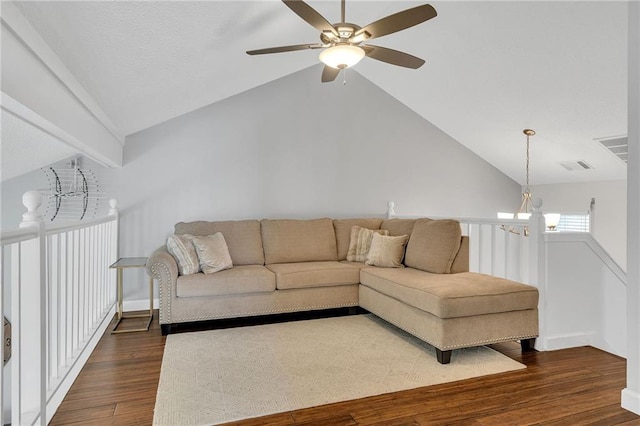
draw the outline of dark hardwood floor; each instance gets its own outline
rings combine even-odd
[[[543,425],[640,425],[640,417],[620,408],[620,392],[625,386],[625,360],[594,348],[586,347],[558,351],[521,353],[517,343],[504,343],[491,347],[528,366],[523,370],[333,404],[232,423],[239,425]],[[156,314],[150,332],[112,335],[107,331],[53,418],[51,425],[148,425],[152,423],[155,399],[165,340],[160,331]],[[137,327],[136,320],[129,320],[124,326]]]

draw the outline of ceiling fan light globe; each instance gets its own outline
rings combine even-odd
[[[365,55],[365,51],[361,48],[357,46],[348,45],[344,44],[345,45],[337,45],[326,49],[320,53],[319,58],[324,64],[332,68],[341,69],[350,67],[358,63]]]

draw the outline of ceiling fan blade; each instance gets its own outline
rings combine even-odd
[[[322,32],[330,32],[336,36],[339,36],[338,31],[321,15],[314,9],[302,0],[282,0],[285,5],[286,5],[295,13],[308,23],[317,29]]]
[[[324,83],[325,82],[330,82],[334,81],[339,74],[341,70],[327,66],[325,66],[323,70],[322,75],[321,81]]]
[[[286,52],[293,51],[311,49],[318,49],[324,47],[326,47],[319,43],[317,44],[304,44],[285,46],[275,47],[271,48],[259,49],[245,52],[250,55],[256,55],[265,54]]]
[[[380,61],[395,65],[413,69],[416,69],[422,66],[426,62],[422,59],[403,52],[383,47],[370,45],[359,46],[365,50],[366,56]]]
[[[402,30],[409,28],[433,18],[438,15],[436,11],[430,4],[425,4],[396,13],[383,18],[368,25],[357,31],[352,38],[355,38],[363,34],[369,34],[365,39],[371,39],[383,36]]]

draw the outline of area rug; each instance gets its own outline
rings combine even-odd
[[[209,425],[375,395],[526,368],[521,364],[487,347],[454,350],[450,365],[441,365],[437,362],[434,348],[373,315],[369,314],[170,335],[166,341],[154,413],[154,425]]]

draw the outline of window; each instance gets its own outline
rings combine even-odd
[[[589,221],[589,214],[561,214],[557,227],[557,231],[585,232],[590,232]]]

